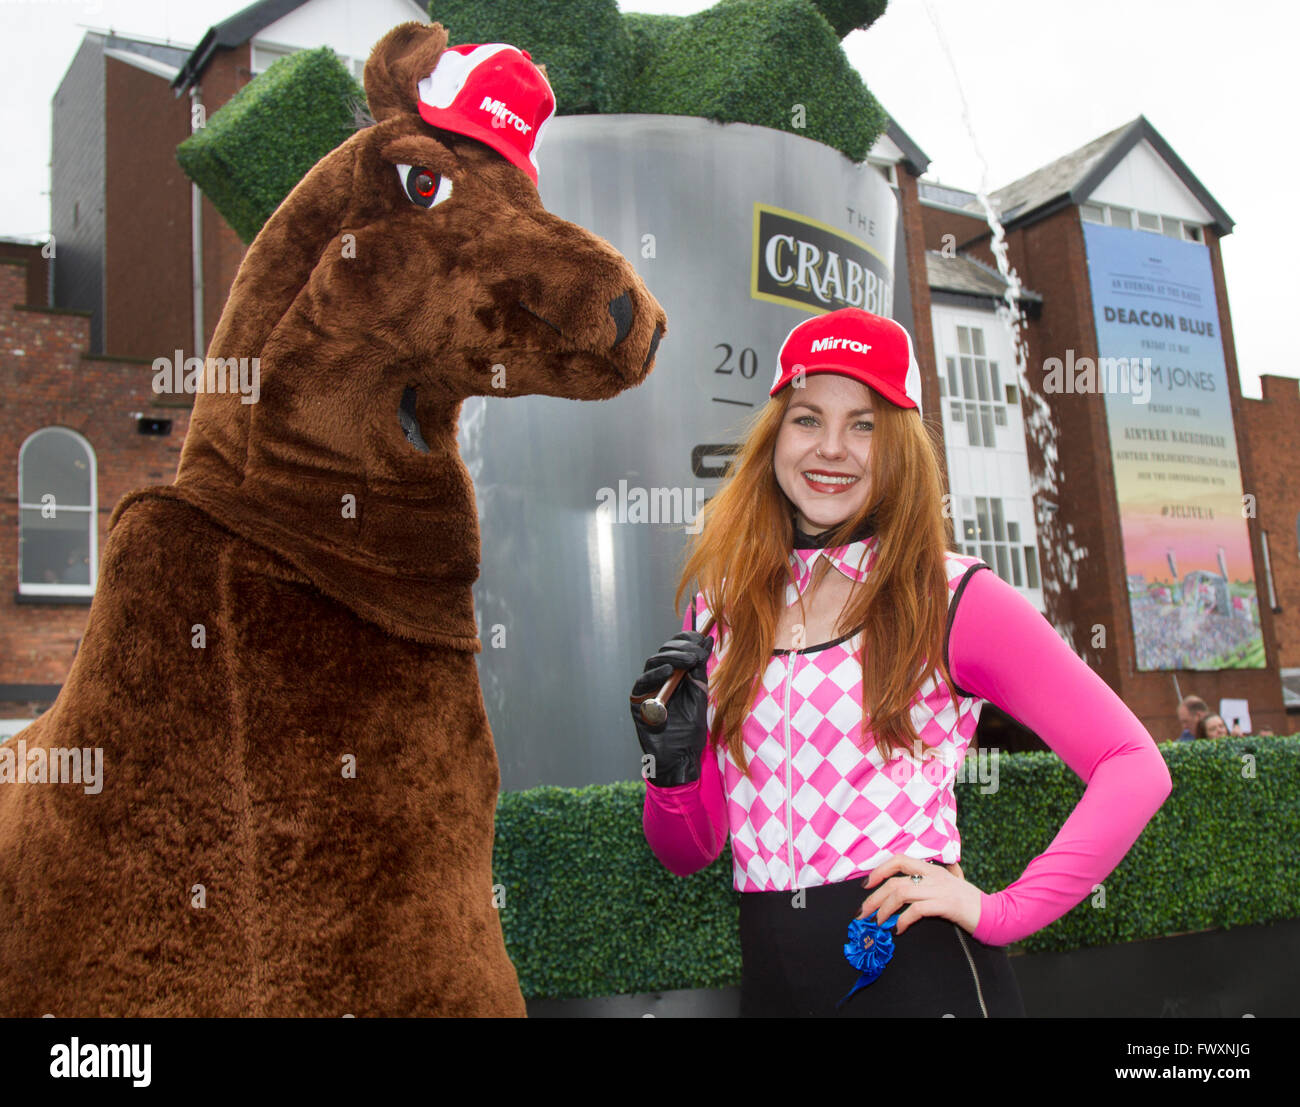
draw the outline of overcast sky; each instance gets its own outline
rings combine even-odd
[[[1298,346],[1285,340],[1279,322],[1296,311],[1297,284],[1289,231],[1278,205],[1283,188],[1298,177],[1295,73],[1300,7],[1261,0],[1242,0],[1230,5],[1200,0],[894,0],[872,29],[852,33],[843,45],[867,85],[932,161],[926,178],[965,189],[992,191],[1143,113],[1236,223],[1222,249],[1244,394],[1258,397],[1261,372],[1300,377]],[[147,0],[0,0],[0,157],[0,237],[42,238],[49,233],[50,100],[88,27],[194,45],[210,25],[247,6],[243,0],[212,0],[204,4]],[[687,14],[712,5],[682,0],[623,0],[621,10]]]

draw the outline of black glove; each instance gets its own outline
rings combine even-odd
[[[634,696],[655,694],[676,668],[689,670],[667,703],[667,719],[656,727],[641,719],[640,704],[630,705],[641,748],[653,761],[646,776],[649,783],[658,787],[667,787],[691,783],[699,778],[701,758],[707,739],[707,660],[713,648],[714,638],[694,631],[681,631],[646,661],[644,671],[631,689]]]

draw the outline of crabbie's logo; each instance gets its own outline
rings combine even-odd
[[[503,101],[495,99],[491,96],[485,95],[479,105],[479,109],[486,112],[497,120],[493,125],[503,127],[512,126],[522,134],[526,134],[532,129],[532,125],[527,123],[520,117],[508,109]]]
[[[881,255],[864,241],[831,226],[790,211],[755,202],[754,209],[751,296],[757,299],[825,312],[853,306],[888,318],[892,313],[893,271]]]
[[[864,343],[853,339],[832,337],[828,336],[824,338],[813,341],[810,348],[810,353],[814,353],[841,348],[845,348],[858,353],[866,353],[872,348],[871,344]]]

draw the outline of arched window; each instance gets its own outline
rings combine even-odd
[[[97,571],[97,511],[96,464],[93,449],[83,436],[65,427],[46,427],[31,434],[21,446],[19,458],[19,588],[20,594],[62,596],[93,595]]]

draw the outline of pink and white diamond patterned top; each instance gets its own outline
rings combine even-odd
[[[950,605],[947,650],[957,707],[938,674],[917,691],[911,716],[919,738],[913,750],[884,760],[869,739],[861,745],[862,695],[859,633],[796,650],[774,650],[741,731],[752,771],[747,779],[723,746],[702,758],[701,778],[691,784],[662,789],[647,784],[643,823],[648,843],[667,868],[684,876],[714,861],[731,833],[734,887],[741,892],[783,890],[840,882],[866,874],[896,853],[951,864],[961,853],[953,786],[985,702],[993,702],[1034,731],[1089,785],[1049,849],[1032,860],[1021,879],[995,895],[983,893],[975,939],[1000,946],[1044,927],[1081,901],[1117,865],[1173,786],[1153,739],[1107,685],[1069,648],[1030,603],[977,559],[950,553],[945,557]],[[874,563],[874,536],[837,548],[792,550],[787,607],[807,588],[818,556],[854,580],[864,580]],[[703,624],[705,597],[698,593],[682,629]],[[711,676],[726,645],[719,645],[706,663]]]

